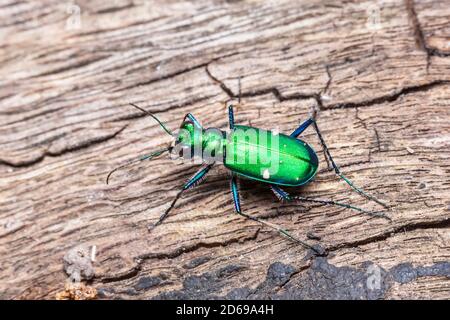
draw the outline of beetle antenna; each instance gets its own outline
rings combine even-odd
[[[242,96],[241,87],[241,76],[239,76],[238,79],[238,102],[240,105],[241,101],[241,94]]]
[[[151,117],[158,122],[158,123],[163,129],[166,133],[172,136],[174,136],[174,134],[153,114],[142,108],[133,103],[130,103],[130,105],[138,109],[147,115]]]
[[[137,159],[134,159],[127,162],[117,167],[111,171],[109,173],[106,179],[106,184],[109,184],[109,180],[112,174],[118,170],[126,167],[131,165],[145,160],[149,160],[162,154],[165,152],[170,151],[172,147],[169,147],[164,149],[158,150],[147,155],[142,156]]]

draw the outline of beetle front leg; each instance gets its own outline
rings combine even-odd
[[[194,188],[202,182],[214,164],[215,163],[211,163],[211,164],[206,165],[201,168],[185,183],[183,187],[177,194],[168,209],[162,214],[157,222],[153,225],[149,226],[149,231],[153,229],[155,227],[163,222],[163,221],[174,207],[176,203],[179,199],[184,191]]]

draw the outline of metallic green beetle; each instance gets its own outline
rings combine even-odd
[[[107,178],[107,184],[112,173],[118,169],[138,161],[148,160],[167,152],[174,154],[186,159],[199,159],[202,164],[200,170],[186,182],[169,207],[152,227],[160,224],[167,216],[183,192],[196,186],[202,181],[215,163],[221,163],[231,171],[231,189],[236,212],[249,219],[259,222],[276,230],[290,239],[320,254],[324,252],[319,246],[313,246],[290,235],[287,231],[280,227],[264,220],[242,213],[239,197],[237,181],[238,176],[268,184],[279,200],[290,201],[295,200],[318,203],[343,207],[390,220],[388,216],[378,212],[371,212],[345,203],[290,195],[280,187],[297,187],[309,183],[316,175],[319,161],[316,153],[311,146],[297,138],[303,131],[312,125],[336,174],[358,193],[388,209],[387,205],[358,188],[347,178],[343,175],[333,159],[326,145],[315,120],[310,118],[304,122],[288,136],[275,130],[265,130],[248,126],[235,125],[234,118],[233,105],[229,105],[229,133],[216,128],[203,128],[193,115],[189,113],[185,117],[180,127],[179,133],[175,135],[158,119],[152,114],[133,104],[132,105],[156,120],[167,133],[174,137],[174,141],[170,146],[139,158],[111,171]]]

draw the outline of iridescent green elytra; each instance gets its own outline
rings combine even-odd
[[[235,125],[234,133],[241,130],[244,134],[233,134],[226,141],[226,153],[224,161],[225,167],[240,175],[250,179],[272,184],[286,186],[298,186],[303,185],[312,180],[316,173],[318,168],[318,157],[312,148],[303,141],[277,132],[245,126]],[[246,134],[251,131],[256,137],[255,142],[248,141],[247,137],[252,134]],[[242,161],[242,164],[235,160],[241,157],[249,161]],[[253,156],[257,159],[254,162],[250,161]]]
[[[161,223],[167,216],[183,192],[200,184],[215,163],[223,163],[225,167],[231,171],[231,189],[236,213],[249,219],[259,222],[276,230],[290,239],[322,255],[325,251],[319,247],[313,246],[295,237],[280,227],[267,221],[246,214],[241,211],[237,180],[237,176],[268,184],[273,192],[280,200],[289,201],[296,200],[338,206],[350,209],[373,216],[381,217],[390,220],[384,213],[368,211],[348,204],[330,200],[316,199],[299,196],[292,196],[281,188],[282,186],[295,187],[309,183],[317,173],[319,161],[317,155],[310,145],[297,138],[302,132],[312,125],[315,130],[327,157],[337,175],[359,194],[387,208],[387,205],[354,185],[349,179],[344,176],[334,161],[317,125],[316,121],[312,118],[306,120],[289,135],[280,133],[276,130],[267,130],[234,124],[234,115],[232,106],[229,107],[229,115],[230,133],[214,128],[204,129],[191,113],[187,114],[181,124],[179,133],[175,135],[158,119],[154,115],[139,107],[131,104],[155,119],[168,134],[175,138],[171,146],[141,157],[126,164],[152,159],[166,152],[188,159],[199,159],[203,165],[183,186],[174,199],[169,207],[152,227]],[[125,166],[120,166],[110,172],[107,178],[107,182],[114,171]]]

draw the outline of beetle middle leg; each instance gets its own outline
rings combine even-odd
[[[321,144],[325,151],[326,156],[329,160],[336,174],[342,179],[354,190],[358,193],[366,198],[375,202],[386,208],[389,208],[389,206],[383,202],[372,196],[353,184],[353,182],[343,175],[339,168],[334,161],[328,148],[323,138],[321,133],[315,120],[310,118],[303,123],[290,135],[293,137],[297,137],[307,128],[312,124],[321,143]]]
[[[237,184],[237,178],[234,174],[231,179],[231,189],[233,197],[235,209],[236,213],[250,220],[256,221],[269,227],[277,231],[294,242],[300,244],[306,248],[311,249],[319,255],[324,255],[325,253],[321,247],[313,246],[305,242],[294,237],[281,227],[277,225],[261,219],[245,214],[241,210],[238,187]]]
[[[163,221],[174,207],[176,203],[179,199],[184,191],[191,189],[199,185],[204,179],[214,164],[215,163],[213,163],[202,166],[186,183],[185,183],[183,187],[177,194],[168,209],[162,214],[157,222],[153,225],[149,226],[149,230],[153,229],[155,227],[163,222]]]

